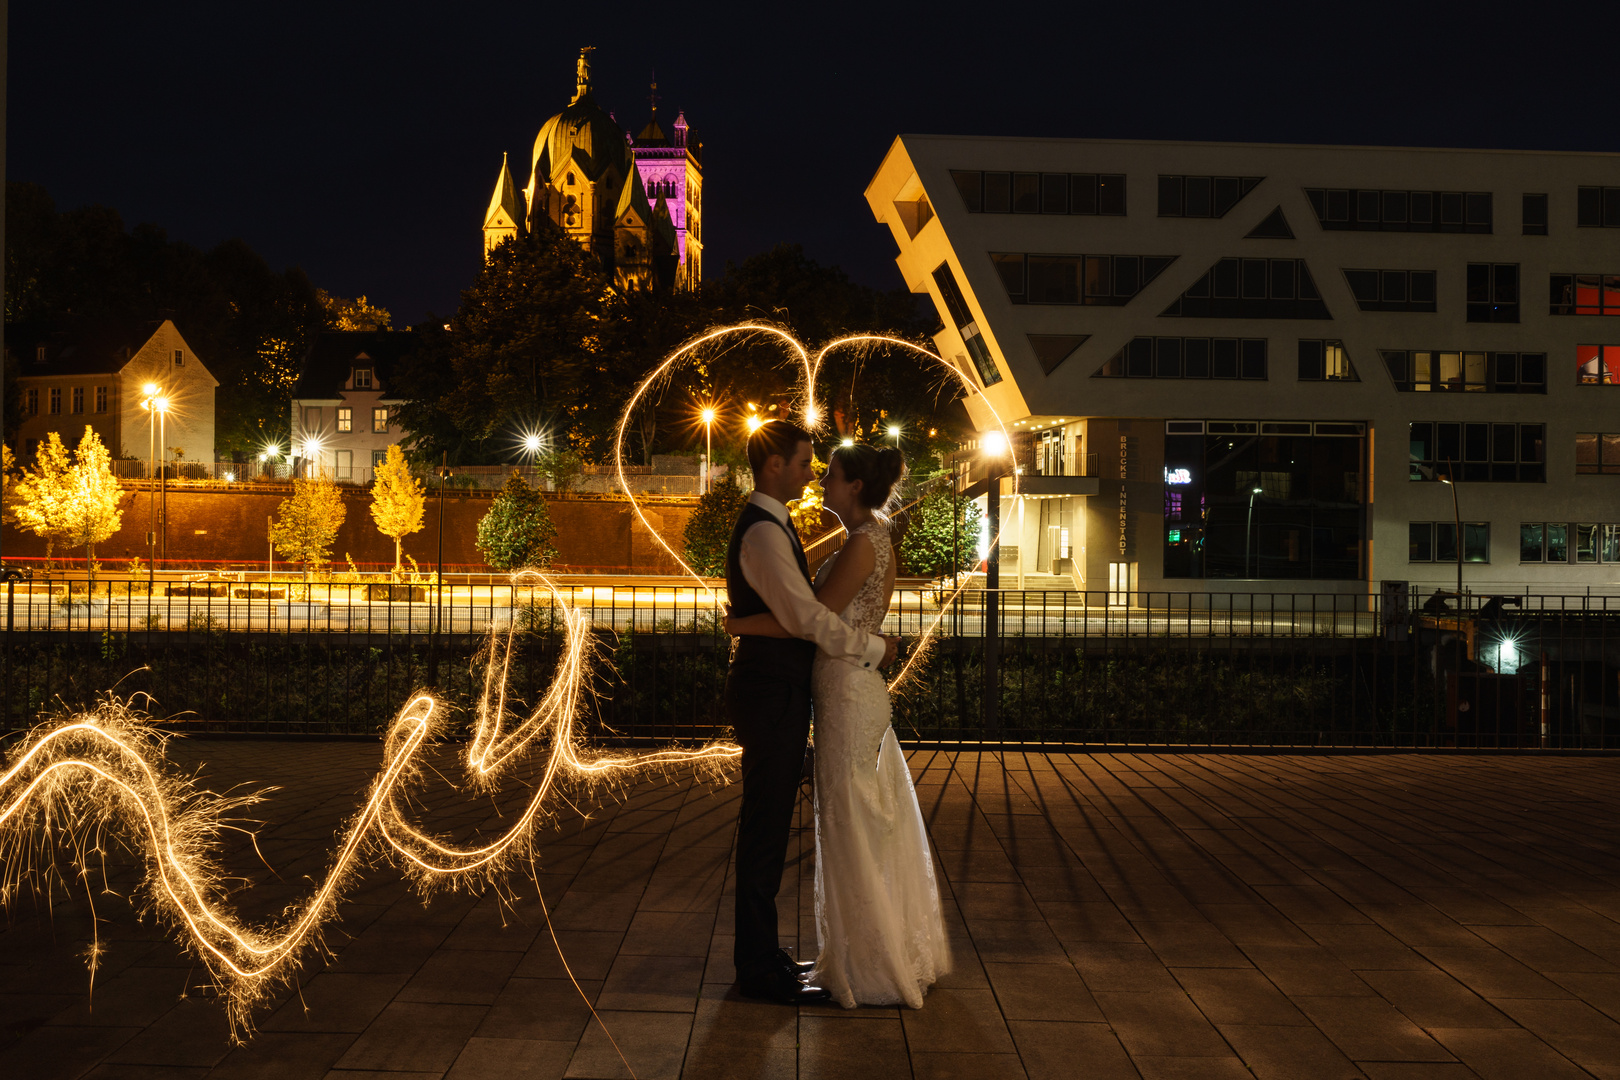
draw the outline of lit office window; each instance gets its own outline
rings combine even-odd
[[[1593,315],[1620,316],[1620,274],[1587,274],[1555,273],[1550,275],[1550,315]]]
[[[1298,377],[1300,381],[1333,381],[1356,382],[1359,378],[1341,342],[1337,340],[1311,339],[1301,339],[1298,344]]]
[[[1546,393],[1546,356],[1540,353],[1495,353],[1452,350],[1384,350],[1381,355],[1397,390],[1413,392],[1445,392]]]
[[[337,411],[336,427],[338,432],[352,432],[352,408],[340,407]]]

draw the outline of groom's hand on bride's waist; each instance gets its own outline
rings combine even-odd
[[[877,635],[884,641],[885,649],[882,659],[879,664],[880,669],[886,669],[894,662],[897,657],[901,640],[898,636]]]

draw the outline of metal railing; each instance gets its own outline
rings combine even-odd
[[[933,627],[894,696],[895,727],[902,739],[932,743],[1055,745],[1098,749],[1159,746],[1233,747],[1606,749],[1620,747],[1620,598],[1549,595],[1435,601],[1415,612],[1408,597],[1313,593],[1136,593],[1001,590],[995,627],[986,627],[986,592],[972,588],[952,598],[940,585],[909,584],[897,590],[884,630],[914,640]],[[513,698],[537,702],[551,674],[560,600],[586,611],[595,629],[593,720],[602,735],[657,741],[704,739],[726,732],[721,703],[730,643],[722,632],[724,590],[699,588],[688,579],[576,578],[558,582],[558,591],[516,585],[498,576],[463,575],[445,583],[299,579],[244,575],[160,579],[151,593],[144,579],[98,580],[93,593],[83,574],[0,585],[0,730],[26,727],[53,705],[81,708],[106,691],[150,696],[151,711],[182,728],[211,731],[375,734],[414,689],[433,684],[453,704],[468,704],[478,685],[479,654],[491,632],[512,628],[520,637]],[[987,648],[997,653],[995,686],[983,684]]]

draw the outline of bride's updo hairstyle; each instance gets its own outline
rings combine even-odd
[[[898,484],[907,472],[903,456],[899,449],[891,447],[880,448],[867,444],[839,445],[831,454],[831,461],[837,462],[846,481],[861,480],[862,486],[858,499],[862,505],[880,515],[886,515],[899,505]]]

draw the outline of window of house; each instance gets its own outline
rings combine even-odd
[[[1054,255],[992,252],[991,259],[1012,303],[1112,306],[1124,306],[1174,261],[1174,257],[1119,255]]]
[[[372,369],[368,368],[356,368],[353,374],[353,385],[355,389],[370,389],[372,386]]]
[[[98,413],[104,413],[108,411],[108,387],[104,386],[99,386],[95,388],[95,411]]]
[[[1221,218],[1257,185],[1262,181],[1264,177],[1228,177],[1160,175],[1158,179],[1158,217]]]
[[[1121,216],[1125,214],[1125,175],[1119,174],[1019,173],[952,170],[950,174],[969,213],[1025,213]]]
[[[1301,381],[1360,381],[1341,341],[1328,339],[1301,339],[1298,344],[1298,376]]]
[[[948,316],[959,331],[983,385],[987,387],[1003,380],[1002,376],[974,319],[952,269],[948,262],[939,265],[932,274]]]
[[[1522,199],[1522,235],[1548,235],[1548,196],[1544,194],[1523,194]]]
[[[60,415],[62,411],[62,396],[60,388],[49,388],[49,415]]]
[[[1577,226],[1584,227],[1620,228],[1620,187],[1580,186],[1578,190],[1577,207]]]
[[[321,407],[305,407],[303,411],[303,421],[304,431],[312,433],[319,432],[321,425]]]
[[[387,450],[371,450],[371,468],[375,470],[385,464],[387,459]]]
[[[70,410],[72,414],[76,415],[83,414],[85,410],[85,395],[83,387],[73,387],[71,390],[71,401]]]
[[[337,412],[336,428],[338,432],[350,432],[353,430],[352,419],[352,409],[347,407],[338,407]]]
[[[184,360],[183,350],[173,350],[173,363],[175,367],[183,366]]]
[[[36,362],[42,364],[46,362],[47,356],[47,346],[43,345],[36,346]]]
[[[1274,318],[1329,319],[1331,315],[1321,297],[1305,261],[1301,259],[1262,259],[1233,257],[1221,259],[1160,314],[1167,317],[1180,316],[1196,318]]]
[[[1381,354],[1395,387],[1400,391],[1440,392],[1546,393],[1546,355],[1539,353],[1493,353],[1456,350],[1384,350]]]
[[[1519,323],[1519,268],[1517,264],[1498,264],[1470,263],[1467,267],[1467,322]]]
[[[374,407],[372,411],[372,433],[386,433],[389,428],[389,410],[385,407]]]
[[[1620,345],[1591,345],[1576,345],[1577,382],[1582,385],[1611,385],[1616,382],[1617,372],[1620,372]]]
[[[1538,522],[1520,524],[1520,561],[1530,563],[1563,563],[1568,562],[1570,525],[1566,523]]]
[[[1437,272],[1433,270],[1402,270],[1346,269],[1342,272],[1361,311],[1422,312],[1434,313],[1437,309]]]
[[[1456,524],[1449,522],[1409,522],[1409,562],[1426,562],[1455,563],[1457,559]],[[1463,522],[1463,561],[1469,563],[1489,563],[1489,522]]]
[[[1620,315],[1620,275],[1554,273],[1550,275],[1550,315]]]
[[[1201,379],[1233,379],[1264,380],[1268,378],[1267,339],[1152,337],[1136,337],[1102,366],[1094,377],[1113,378]]]
[[[1545,482],[1545,424],[1418,422],[1409,425],[1409,480],[1430,481],[1446,478],[1468,482]]]
[[[1576,433],[1576,474],[1620,474],[1620,433],[1586,433]]]
[[[24,410],[26,414],[31,416],[38,415],[39,409],[39,404],[38,389],[30,388],[25,393],[25,406]]]
[[[1491,192],[1444,192],[1354,189],[1306,189],[1306,193],[1321,226],[1325,231],[1369,231],[1491,233],[1493,214]]]

